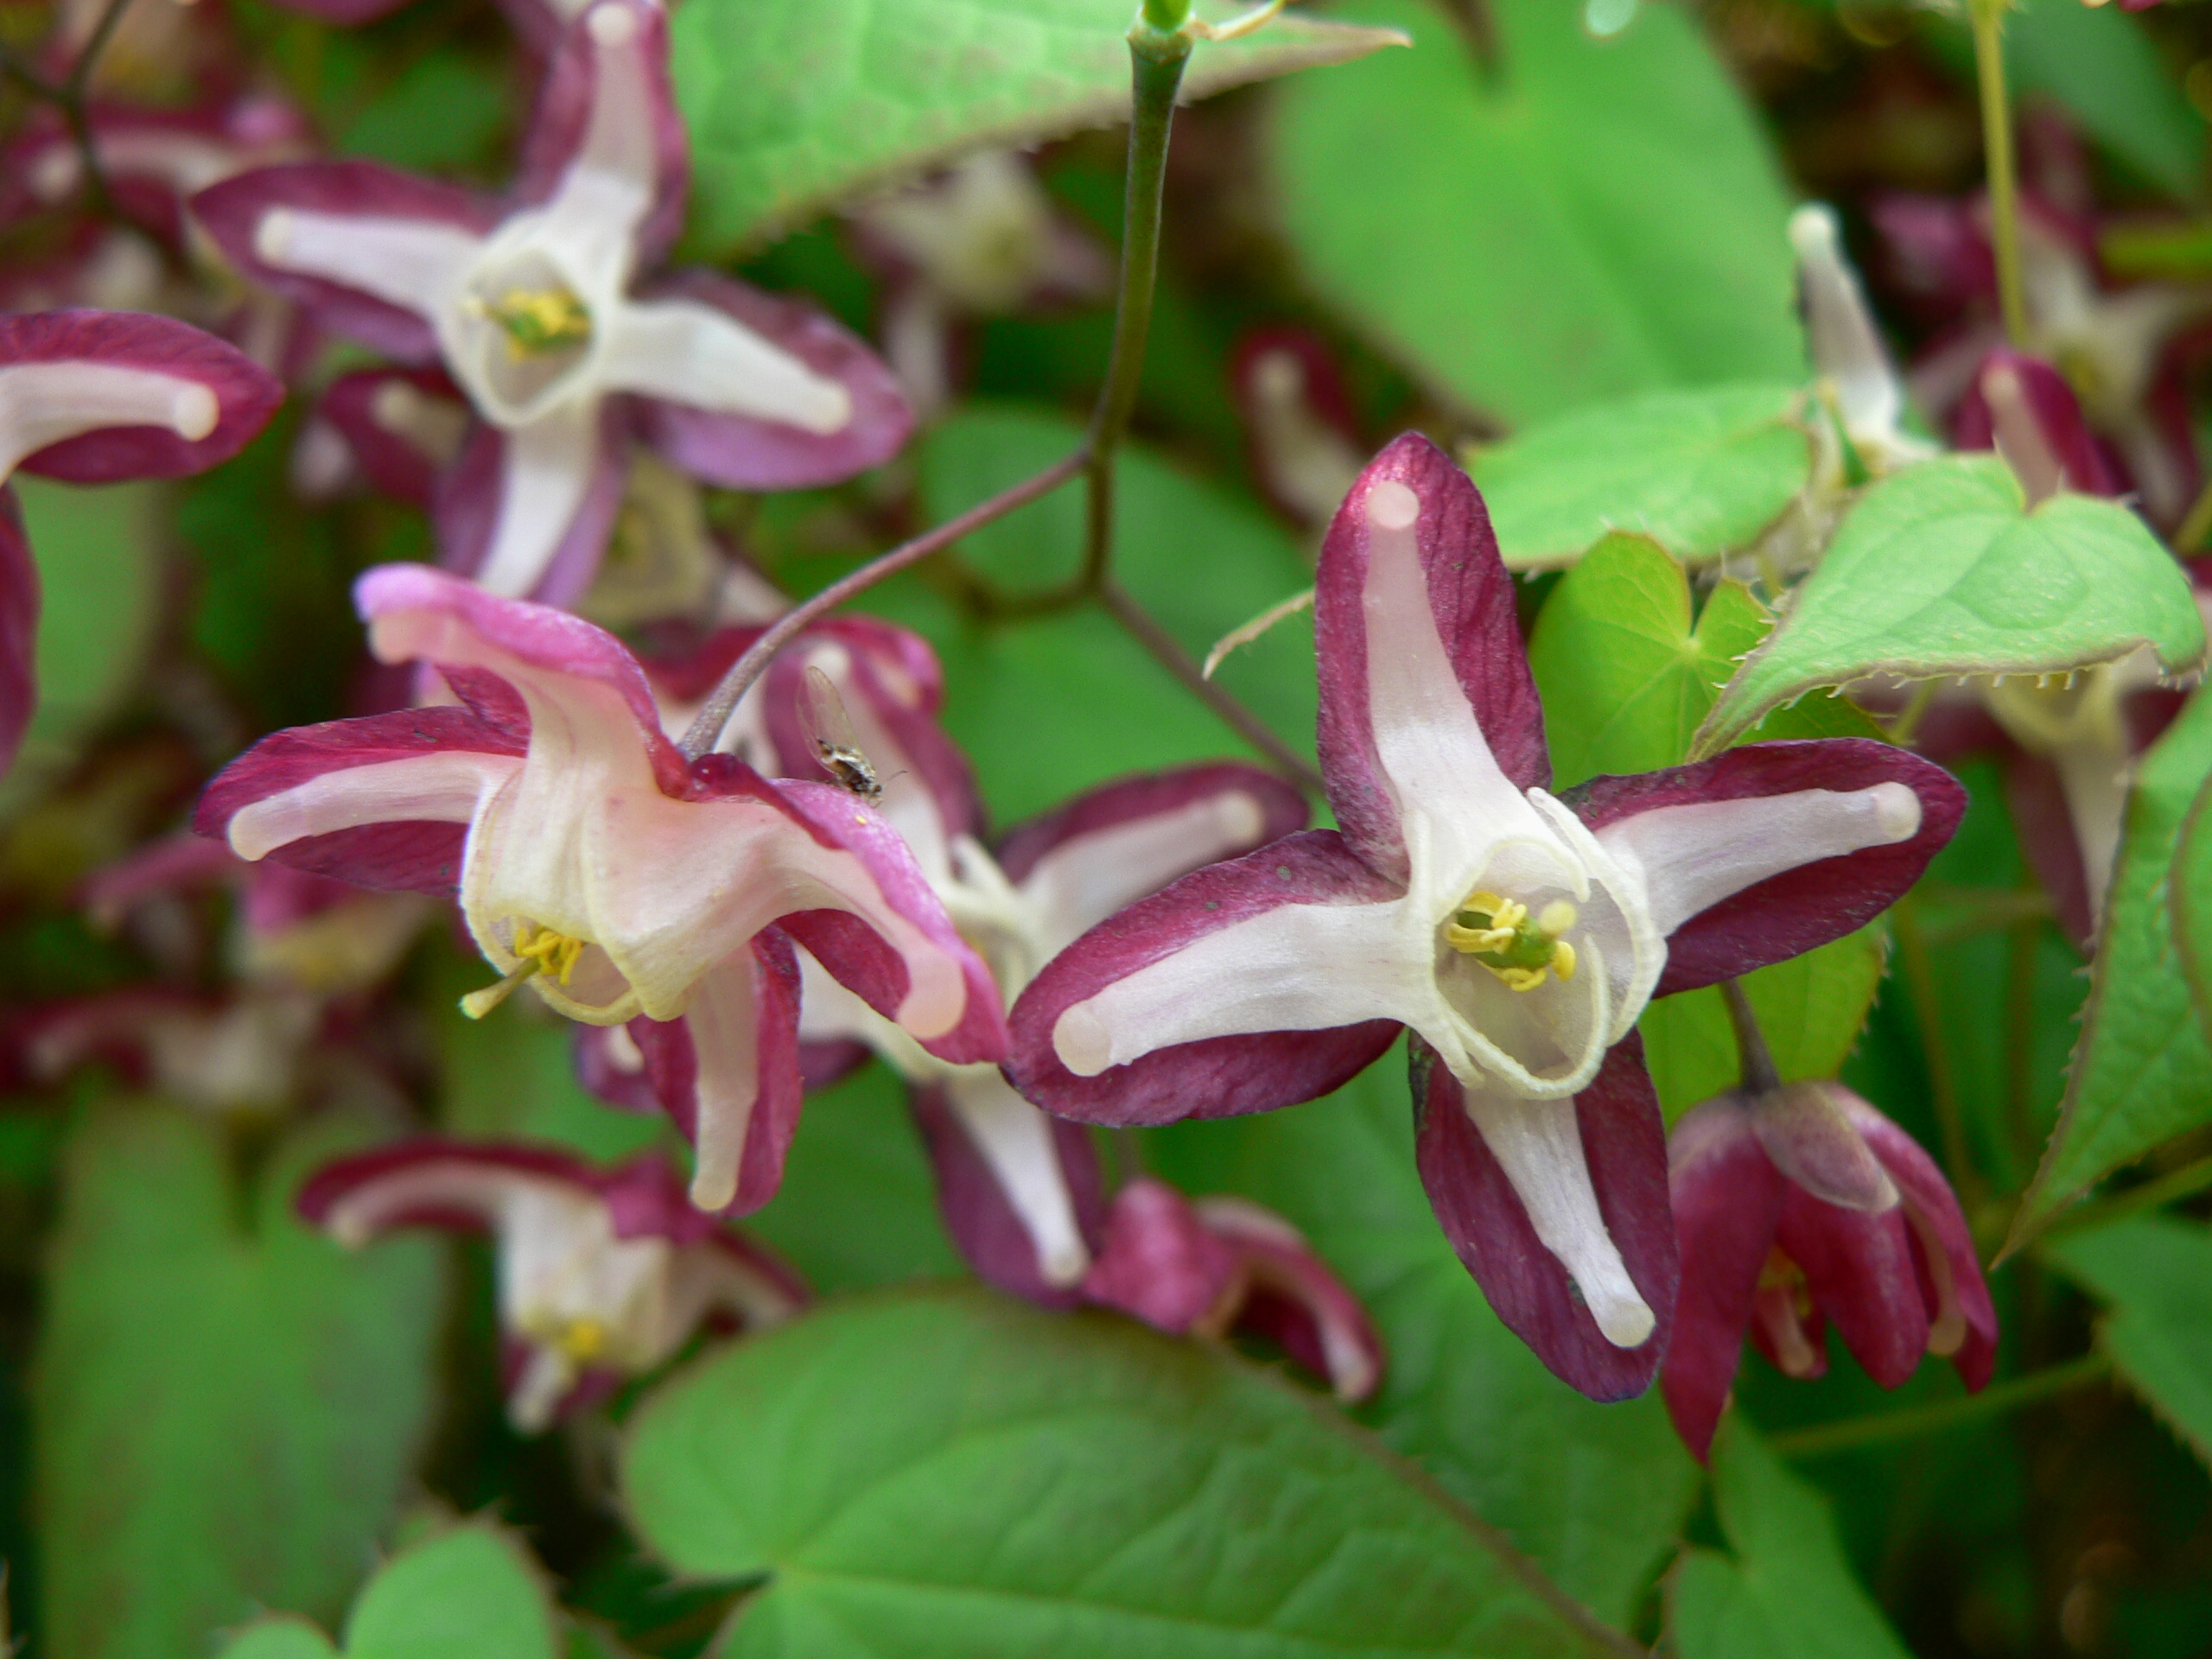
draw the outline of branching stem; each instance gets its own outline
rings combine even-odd
[[[2096,1352],[1988,1387],[1978,1394],[1903,1410],[1885,1412],[1770,1436],[1772,1449],[1789,1458],[1804,1458],[1920,1437],[1945,1431],[1961,1424],[2009,1412],[2019,1407],[2100,1381],[2112,1371],[2113,1363],[2102,1352]]]
[[[1738,1050],[1740,1071],[1738,1089],[1751,1094],[1770,1094],[1781,1086],[1777,1071],[1745,993],[1738,979],[1722,980],[1719,985],[1729,1014]]]
[[[1115,332],[1106,376],[1083,442],[1062,461],[854,571],[783,615],[731,666],[681,740],[686,758],[696,760],[713,749],[741,699],[776,655],[821,617],[880,582],[1083,474],[1087,485],[1086,534],[1081,569],[1064,587],[1025,596],[983,595],[993,615],[1038,614],[1094,599],[1163,666],[1291,780],[1318,794],[1319,775],[1229,692],[1208,682],[1181,645],[1110,578],[1115,457],[1136,401],[1155,289],[1166,156],[1175,103],[1191,48],[1187,0],[1147,0],[1130,35],[1134,97]]]

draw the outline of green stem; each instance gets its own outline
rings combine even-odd
[[[2019,1407],[2096,1382],[2111,1373],[2113,1362],[2100,1351],[1985,1389],[1980,1394],[1904,1410],[1882,1413],[1769,1437],[1772,1448],[1788,1458],[1806,1458],[1937,1433],[1961,1424],[2006,1413]]]
[[[1904,707],[1888,726],[1885,734],[1891,743],[1902,747],[1911,745],[1919,723],[1933,702],[1937,688],[1937,681],[1929,678],[1916,684]]]
[[[2025,348],[2028,329],[2020,271],[2017,193],[2012,129],[2002,50],[2003,16],[2009,0],[1969,0],[1985,145],[1986,180],[1992,213],[1991,227],[2005,330],[2011,345]]]
[[[1153,618],[1110,578],[1102,578],[1096,595],[1108,612],[1171,674],[1273,765],[1290,782],[1318,798],[1325,792],[1324,781],[1317,770],[1287,745],[1236,697],[1203,675],[1200,664]]]
[[[2017,917],[2006,931],[2007,975],[2005,1005],[2005,1093],[2008,1121],[2015,1147],[2032,1170],[2042,1139],[2031,1120],[2035,1053],[2037,957],[2044,925],[2042,916],[2031,912]]]
[[[1933,965],[1913,901],[1909,897],[1896,906],[1891,914],[1901,963],[1912,998],[1927,1066],[1931,1097],[1942,1133],[1947,1171],[1955,1184],[1980,1194],[1980,1179],[1969,1158],[1962,1110],[1944,1031],[1944,1023]]]
[[[1115,327],[1107,372],[1088,432],[1086,541],[1078,587],[1084,592],[1097,591],[1109,566],[1113,535],[1113,490],[1116,454],[1136,403],[1155,293],[1167,152],[1175,103],[1190,51],[1190,41],[1179,33],[1160,33],[1152,22],[1155,0],[1147,0],[1143,17],[1131,35],[1133,111],[1128,153],[1123,224]],[[1159,8],[1188,13],[1185,3]]]
[[[1721,980],[1719,987],[1730,1016],[1739,1052],[1739,1090],[1751,1094],[1770,1094],[1781,1087],[1778,1074],[1747,996],[1738,979]]]

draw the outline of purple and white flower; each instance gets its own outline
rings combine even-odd
[[[1670,1135],[1670,1185],[1681,1254],[1681,1289],[1661,1385],[1675,1427],[1694,1454],[1703,1459],[1733,1382],[1745,1332],[1784,1375],[1809,1379],[1826,1371],[1825,1324],[1832,1319],[1849,1350],[1878,1383],[1893,1389],[1911,1376],[1924,1352],[1952,1358],[1969,1390],[1986,1385],[1993,1367],[1999,1325],[1970,1233],[1949,1182],[1923,1149],[1889,1118],[1840,1084],[1807,1082],[1763,1093],[1734,1092],[1702,1103],[1683,1116]]]
[[[491,1232],[497,1240],[499,1325],[512,1347],[507,1408],[517,1429],[530,1433],[672,1357],[704,1322],[752,1332],[783,1323],[803,1308],[808,1295],[793,1271],[748,1239],[688,1205],[681,1182],[658,1157],[648,1155],[613,1171],[600,1171],[555,1149],[422,1139],[326,1165],[299,1192],[300,1213],[350,1249],[404,1225]]]
[[[249,276],[303,302],[323,325],[412,365],[442,361],[478,416],[442,488],[436,515],[443,559],[496,594],[567,603],[588,587],[619,505],[630,439],[651,445],[679,469],[730,488],[786,489],[835,482],[886,459],[904,442],[912,421],[888,372],[854,338],[819,313],[701,270],[649,276],[681,229],[689,154],[669,85],[666,19],[652,0],[599,0],[569,26],[548,73],[515,188],[499,207],[454,188],[356,161],[259,168],[194,196],[193,212]]]
[[[697,1154],[691,1196],[703,1210],[755,1209],[774,1192],[798,1109],[796,939],[857,995],[936,1055],[958,1062],[993,1060],[1004,1052],[1004,1017],[986,968],[960,938],[899,835],[856,797],[826,785],[768,781],[728,754],[690,763],[667,738],[639,664],[617,640],[581,619],[535,604],[496,599],[459,578],[417,566],[384,566],[363,576],[355,594],[379,659],[432,664],[461,702],[276,733],[231,765],[202,797],[194,825],[251,861],[266,856],[367,887],[457,895],[471,936],[504,978],[463,1005],[480,1014],[525,981],[558,1013],[590,1025],[654,1021],[647,1064]]]
[[[13,760],[36,698],[35,644],[40,603],[37,573],[14,497],[3,486],[16,469],[82,485],[202,472],[235,454],[264,425],[283,395],[276,382],[239,352],[182,322],[153,315],[66,310],[0,317],[0,771]]]
[[[1801,953],[1866,923],[1906,888],[1955,827],[1965,797],[1937,766],[1871,740],[1767,743],[1648,775],[1595,779],[1562,798],[1551,796],[1541,712],[1516,623],[1512,588],[1475,487],[1432,443],[1409,435],[1378,455],[1342,505],[1321,554],[1316,612],[1322,767],[1340,830],[1307,832],[1192,874],[1095,928],[1047,965],[1015,1005],[1010,1075],[1029,1099],[1078,1121],[1134,1125],[1265,1109],[1325,1094],[1367,1066],[1408,1027],[1421,1087],[1421,1170],[1447,1234],[1505,1320],[1576,1387],[1610,1398],[1641,1389],[1656,1369],[1674,1298],[1675,1266],[1660,1117],[1631,1031],[1646,1002]]]

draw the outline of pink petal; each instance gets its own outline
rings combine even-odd
[[[354,28],[374,21],[407,4],[407,0],[276,0],[283,10],[298,12],[340,28]]]
[[[149,844],[94,871],[78,888],[77,899],[99,927],[110,928],[118,924],[124,913],[146,898],[242,878],[251,867],[221,843],[187,831]]]
[[[619,1109],[643,1115],[663,1109],[645,1064],[643,1029],[656,1023],[641,1015],[621,1027],[604,1027],[575,1024],[572,1029],[572,1057],[578,1082],[596,1099]]]
[[[1919,827],[1908,838],[1805,864],[1749,886],[1688,918],[1669,937],[1668,962],[1655,995],[1696,988],[1812,950],[1872,920],[1913,885],[1934,854],[1948,841],[1966,808],[1966,792],[1941,767],[1893,747],[1866,738],[1758,743],[1731,750],[1710,760],[1626,778],[1599,777],[1563,797],[1593,831],[1602,832],[1656,808],[1784,795],[1806,791],[1857,791],[1894,782],[1912,789],[1919,802]]]
[[[955,1245],[978,1276],[1004,1291],[1046,1306],[1074,1306],[1081,1299],[1078,1290],[1053,1285],[1042,1269],[1034,1239],[939,1085],[914,1089],[911,1103],[934,1170],[938,1208]],[[1095,1247],[1104,1222],[1105,1207],[1096,1154],[1085,1129],[1062,1119],[1047,1119],[1054,1150],[1081,1231]]]
[[[137,477],[174,477],[201,472],[232,456],[262,429],[284,396],[283,385],[248,358],[212,335],[172,318],[138,313],[71,309],[0,317],[0,375],[11,365],[86,363],[140,371],[204,386],[215,399],[215,419],[198,438],[188,437],[171,427],[144,424],[88,429],[34,451],[18,463],[23,470],[76,483],[99,483]]]
[[[1757,1141],[1741,1096],[1727,1095],[1699,1104],[1676,1125],[1670,1138],[1670,1193],[1681,1255],[1681,1287],[1660,1381],[1671,1420],[1684,1443],[1703,1460],[1735,1376],[1758,1285],[1779,1220],[1783,1183]]]
[[[1012,1014],[1013,1051],[1006,1069],[1025,1096],[1059,1116],[1108,1124],[1149,1124],[1269,1109],[1330,1093],[1375,1061],[1396,1035],[1395,1021],[1369,1019],[1328,1029],[1255,1033],[1212,1038],[1161,1049],[1090,1077],[1077,1077],[1061,1062],[1054,1047],[1054,1026],[1069,1008],[1190,944],[1238,922],[1288,905],[1369,905],[1396,899],[1401,892],[1357,859],[1334,831],[1310,831],[1289,836],[1243,858],[1200,869],[1097,925],[1054,958],[1020,997]]]
[[[366,219],[409,219],[485,236],[497,225],[497,214],[466,191],[366,162],[334,161],[260,168],[234,176],[195,194],[190,209],[233,264],[255,281],[309,308],[321,325],[407,363],[429,365],[439,359],[439,346],[429,323],[416,311],[339,283],[272,266],[257,257],[255,242],[265,214],[276,208]]]
[[[631,1023],[657,1097],[700,1154],[690,1197],[699,1207],[727,1215],[747,1214],[768,1202],[779,1185],[789,1144],[795,1131],[804,1092],[798,1064],[798,971],[789,938],[771,928],[757,934],[745,955],[709,972],[700,983],[692,1014],[670,1023],[639,1020]]]
[[[2027,489],[2031,505],[2060,487],[2104,497],[2119,493],[2116,482],[2086,423],[2074,392],[2056,370],[2044,360],[2000,346],[1987,355],[1952,418],[1954,447],[1962,450],[2000,449]]]
[[[590,20],[594,12],[626,11],[634,29],[622,50],[634,53],[645,71],[648,119],[657,163],[653,207],[635,236],[635,269],[647,269],[659,263],[681,232],[689,188],[688,141],[669,79],[670,52],[665,14],[659,6],[638,0],[602,0],[575,13],[563,26],[550,6],[531,6],[527,0],[514,10],[522,16],[545,16],[552,29],[524,28],[526,36],[550,35],[553,56],[542,81],[511,195],[518,206],[539,207],[553,198],[585,145],[597,92],[601,48],[594,38]]]
[[[339,377],[326,391],[317,410],[344,437],[363,474],[376,490],[417,507],[429,507],[442,468],[454,457],[424,447],[420,436],[396,428],[379,414],[380,408],[396,396],[389,388],[404,388],[396,395],[448,411],[456,429],[465,429],[469,410],[466,400],[441,369],[391,369],[360,370]]]
[[[1236,1327],[1266,1337],[1311,1372],[1328,1381],[1338,1398],[1352,1403],[1368,1397],[1380,1383],[1384,1360],[1383,1344],[1363,1304],[1295,1229],[1274,1213],[1240,1198],[1216,1197],[1196,1200],[1197,1212],[1208,1230],[1237,1253],[1249,1289],[1236,1318]]]
[[[834,433],[813,433],[795,425],[715,411],[654,395],[636,397],[635,418],[641,436],[681,470],[727,488],[777,491],[807,488],[841,481],[896,455],[912,432],[912,418],[893,374],[862,342],[810,303],[769,295],[712,272],[691,269],[639,285],[639,300],[684,299],[713,308],[798,359],[817,374],[842,384],[851,399],[851,417]]]
[[[460,708],[435,707],[340,721],[273,733],[232,763],[210,783],[195,809],[192,827],[200,834],[223,839],[239,810],[329,774],[364,766],[453,753],[520,758],[526,746]],[[289,842],[267,855],[287,865],[375,889],[420,891],[447,898],[455,893],[467,828],[463,822],[414,820],[371,823]]]
[[[1179,1192],[1157,1180],[1140,1177],[1117,1192],[1108,1212],[1097,1257],[1081,1289],[1085,1300],[1118,1309],[1168,1334],[1179,1335],[1202,1329],[1211,1335],[1224,1334],[1243,1286],[1237,1251],[1213,1234]]]
[[[1332,807],[1352,850],[1384,874],[1402,874],[1405,868],[1397,791],[1384,768],[1370,697],[1369,629],[1384,629],[1379,649],[1395,649],[1388,630],[1419,626],[1410,619],[1371,617],[1368,603],[1369,497],[1382,485],[1409,488],[1419,499],[1418,546],[1433,624],[1455,681],[1417,689],[1423,707],[1463,698],[1504,777],[1517,790],[1548,783],[1550,773],[1540,706],[1519,631],[1511,578],[1501,562],[1485,507],[1471,482],[1428,439],[1410,433],[1390,444],[1370,464],[1330,526],[1317,575],[1315,626],[1320,694],[1318,744]],[[1398,709],[1379,716],[1395,722],[1413,712]]]
[[[1613,1046],[1593,1081],[1575,1099],[1585,1156],[1600,1215],[1634,1285],[1657,1321],[1653,1334],[1631,1350],[1617,1347],[1602,1334],[1561,1262],[1538,1238],[1527,1211],[1461,1104],[1461,1085],[1418,1038],[1412,1038],[1419,1168],[1440,1225],[1500,1319],[1562,1380],[1596,1400],[1623,1400],[1648,1388],[1668,1344],[1680,1283],[1676,1237],[1669,1201],[1664,1128],[1637,1034]]]
[[[1790,1186],[1785,1191],[1776,1236],[1778,1248],[1803,1271],[1810,1294],[1869,1376],[1885,1388],[1896,1388],[1910,1376],[1928,1345],[1929,1325],[1902,1205],[1874,1217],[1840,1208]]]
[[[1968,1389],[1977,1391],[1988,1382],[1993,1368],[1999,1330],[1997,1317],[1969,1229],[1951,1185],[1931,1158],[1910,1135],[1866,1102],[1852,1096],[1844,1104],[1853,1121],[1902,1192],[1922,1293],[1932,1313],[1929,1350],[1952,1357]]]
[[[424,1135],[324,1164],[299,1190],[294,1205],[303,1219],[318,1227],[329,1227],[340,1210],[353,1212],[367,1237],[404,1226],[429,1226],[462,1232],[494,1229],[517,1178],[569,1188],[580,1196],[596,1196],[596,1171],[565,1149],[509,1143],[469,1142]]]

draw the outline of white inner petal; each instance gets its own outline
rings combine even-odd
[[[1637,1292],[1603,1220],[1587,1167],[1573,1099],[1529,1101],[1487,1090],[1465,1090],[1465,1109],[1523,1205],[1538,1238],[1567,1268],[1605,1338],[1618,1347],[1634,1348],[1649,1338],[1656,1325],[1653,1313]]]
[[[277,207],[264,213],[256,230],[255,253],[265,264],[280,270],[342,283],[433,321],[454,308],[462,273],[482,245],[479,235],[460,226],[422,219],[329,213]]]
[[[1833,382],[1847,432],[1856,441],[1896,436],[1904,410],[1904,391],[1876,329],[1856,275],[1842,257],[1834,213],[1822,204],[1809,204],[1794,213],[1789,226],[1806,314],[1810,353],[1816,373]]]
[[[1062,1012],[1053,1028],[1054,1050],[1071,1072],[1086,1077],[1173,1046],[1225,1035],[1332,1028],[1382,1017],[1414,1023],[1435,998],[1428,952],[1411,957],[1402,942],[1402,903],[1329,905],[1285,904],[1198,938]]]
[[[1643,876],[1654,921],[1663,936],[1716,903],[1781,873],[1825,859],[1909,839],[1918,831],[1922,810],[1916,793],[1903,783],[1887,782],[1850,792],[1819,790],[1656,808],[1617,822],[1596,832],[1598,841],[1616,858]]]
[[[715,411],[775,422],[820,435],[839,432],[851,422],[853,403],[842,382],[817,373],[808,365],[716,308],[685,298],[623,303],[607,321],[608,336],[601,372],[607,386]]]
[[[1020,886],[1049,931],[1040,942],[1043,959],[1048,960],[1097,923],[1179,877],[1255,842],[1267,821],[1260,803],[1243,791],[1230,790],[1198,798],[1174,810],[1140,817],[1063,842],[1039,858]]]
[[[1079,1282],[1090,1268],[1090,1256],[1081,1234],[1048,1118],[1014,1090],[995,1066],[977,1065],[961,1067],[947,1080],[947,1096],[965,1132],[991,1171],[1033,1243],[1043,1278],[1053,1287],[1064,1288]]]
[[[1420,497],[1406,484],[1387,480],[1374,486],[1366,500],[1368,566],[1363,594],[1370,723],[1386,781],[1405,815],[1419,812],[1431,821],[1438,869],[1471,874],[1498,839],[1541,836],[1543,828],[1516,785],[1505,778],[1475,716],[1438,629],[1419,549]]]
[[[695,1172],[690,1189],[691,1202],[701,1210],[721,1211],[735,1198],[749,1127],[759,1100],[758,1013],[749,952],[702,976],[685,1019],[696,1056]]]
[[[476,580],[486,591],[508,598],[525,597],[540,582],[589,490],[601,455],[597,404],[587,403],[563,407],[504,433],[499,505],[490,545]]]
[[[221,410],[213,390],[195,378],[96,360],[79,360],[18,363],[0,366],[0,480],[4,480],[23,458],[48,446],[87,432],[109,428],[149,426],[168,429],[189,442],[205,438],[215,429]]]
[[[445,751],[330,771],[240,809],[232,818],[227,834],[233,852],[251,861],[295,841],[367,824],[406,822],[469,823],[480,802],[493,793],[521,765],[518,757],[464,751]]]

